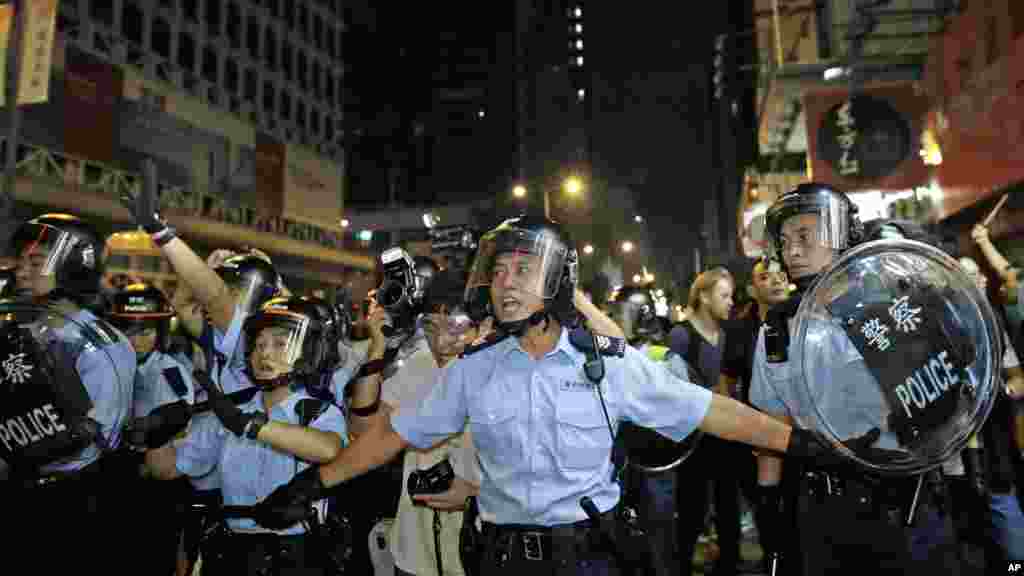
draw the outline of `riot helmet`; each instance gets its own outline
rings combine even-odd
[[[342,340],[342,321],[338,318],[336,308],[321,298],[304,296],[299,299],[312,303],[319,315],[323,328],[323,336],[325,348],[324,364],[320,369],[325,371],[334,369],[340,362],[339,344]]]
[[[289,297],[271,299],[244,321],[243,328],[245,345],[246,371],[251,381],[265,391],[285,385],[304,387],[317,385],[322,372],[326,369],[327,349],[324,323],[316,303],[306,299]]]
[[[103,272],[103,257],[104,245],[97,233],[81,219],[68,214],[44,214],[19,225],[11,240],[12,251],[19,260],[19,269],[24,267],[25,271],[19,273],[25,285],[18,286],[17,291],[25,296],[43,297],[48,295],[74,298],[78,296],[98,294],[100,290],[100,282]],[[52,276],[54,280],[51,286],[39,280]]]
[[[509,334],[520,335],[531,325],[539,324],[552,315],[564,326],[571,327],[576,323],[576,313],[572,302],[577,283],[578,254],[568,234],[561,225],[549,219],[532,216],[523,216],[505,221],[482,237],[468,278],[465,295],[467,310],[475,321],[480,322],[488,316],[494,315],[499,329]],[[531,296],[542,300],[542,308],[523,317],[523,303],[515,297],[520,294]],[[505,302],[493,302],[495,283],[508,284],[512,289],[504,295]],[[503,310],[495,310],[496,305]]]
[[[825,184],[811,182],[801,184],[791,191],[778,198],[767,210],[765,230],[767,236],[769,253],[781,262],[790,279],[802,289],[807,287],[829,262],[822,263],[815,260],[824,248],[834,255],[860,242],[863,235],[863,228],[857,215],[858,209],[847,195]],[[815,216],[798,222],[786,223],[806,215]],[[798,250],[797,255],[791,255],[793,250]],[[787,232],[786,226],[794,228]]]
[[[651,288],[630,285],[620,288],[612,294],[612,302],[620,306],[620,323],[628,338],[632,341],[651,338],[656,339],[664,328],[656,306],[657,296]]]
[[[139,363],[144,363],[153,350],[164,352],[168,350],[171,321],[175,313],[167,297],[155,286],[145,283],[136,283],[123,287],[113,294],[107,316],[109,321],[129,338],[136,352]],[[154,331],[155,341],[150,347],[147,337],[149,331]]]
[[[238,302],[244,314],[250,314],[254,312],[279,292],[280,284],[280,277],[271,263],[258,256],[250,254],[242,254],[229,257],[215,270],[229,287],[237,291],[238,295]]]

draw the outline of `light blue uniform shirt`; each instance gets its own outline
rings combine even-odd
[[[173,357],[158,351],[153,351],[142,365],[137,367],[134,383],[133,402],[133,414],[136,418],[145,416],[158,407],[183,400],[190,405],[194,404],[195,399],[194,386],[190,370]],[[175,389],[167,378],[167,371],[177,371],[184,387],[181,391]]]
[[[500,524],[558,525],[587,519],[578,501],[588,495],[602,512],[618,504],[621,489],[612,479],[612,440],[596,389],[583,374],[584,355],[570,344],[564,328],[555,349],[538,361],[531,358],[514,337],[448,365],[422,402],[401,406],[391,419],[392,427],[413,446],[424,449],[462,430],[468,418],[481,469],[480,509],[483,519]],[[605,357],[606,375],[601,387],[613,427],[625,420],[654,430],[680,441],[700,424],[710,405],[712,392],[680,379],[629,346],[623,358]]]
[[[223,504],[228,505],[254,505],[266,498],[274,489],[290,481],[295,475],[308,467],[308,463],[258,441],[236,436],[224,428],[215,417],[193,420],[189,435],[176,445],[176,469],[183,474],[190,476],[203,476],[219,466]],[[300,400],[312,398],[304,391],[296,391],[273,407],[268,416],[270,420],[299,425],[300,421],[295,407]],[[346,425],[340,410],[328,404],[323,412],[307,426],[339,435],[343,444],[346,437]],[[228,519],[229,526],[235,530],[254,532],[268,532],[250,519]],[[263,411],[262,392],[257,392],[250,401],[240,406],[242,412]],[[278,533],[280,534],[302,534],[304,530],[300,523]],[[317,504],[322,513],[326,500]]]
[[[189,480],[194,489],[198,491],[205,491],[216,490],[220,488],[219,472],[215,466],[210,472],[200,477],[189,477]],[[173,357],[185,368],[190,375],[194,370],[194,364],[185,353],[176,353]],[[206,411],[192,416],[189,426],[198,426],[197,422],[207,419],[211,419],[216,420],[216,416],[210,411]],[[201,388],[194,388],[194,403],[202,402],[207,400],[207,394],[205,390]]]
[[[767,363],[763,326],[759,332],[751,375],[750,400],[755,407],[770,414],[788,416],[802,427],[831,432],[840,440],[862,436],[876,426],[883,433],[874,447],[892,449],[899,447],[896,435],[888,430],[887,418],[891,410],[877,381],[870,371],[860,352],[842,329],[824,320],[815,321],[813,328],[807,331],[814,334],[804,340],[805,351],[795,350],[795,322],[790,319],[790,337],[787,362]],[[800,372],[800,353],[804,354],[811,385],[804,385]]]
[[[126,337],[107,323],[102,329],[97,330],[100,334],[108,333],[117,337],[116,342],[99,350],[88,344],[81,352],[76,360],[75,367],[94,405],[88,416],[99,423],[101,434],[110,450],[116,449],[120,444],[122,428],[131,415],[134,380],[136,369],[135,353]],[[102,455],[102,449],[94,443],[73,456],[41,468],[42,473],[75,471],[83,468],[96,461]],[[85,337],[77,324],[69,323],[55,330],[55,337],[61,341],[74,342]],[[85,325],[94,325],[99,320],[91,312],[82,309],[69,316],[73,321]]]
[[[226,359],[226,364],[221,365],[217,359],[207,359],[213,373],[211,375],[215,382],[219,383],[224,393],[229,394],[253,386],[246,373],[245,340],[242,326],[246,317],[240,306],[236,305],[232,319],[225,333],[214,326],[214,350]]]

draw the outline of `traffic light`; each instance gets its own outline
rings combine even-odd
[[[726,34],[720,34],[715,37],[713,60],[713,73],[712,77],[714,92],[714,99],[719,100],[724,98],[727,81],[727,70],[728,64],[727,53],[728,47]]]

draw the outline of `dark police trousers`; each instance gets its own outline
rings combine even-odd
[[[958,575],[960,571],[957,548],[950,515],[944,511],[943,483],[939,473],[929,473],[920,492],[919,501],[912,527],[906,524],[917,478],[895,479],[871,479],[854,473],[828,474],[818,471],[805,471],[800,480],[797,521],[799,525],[802,572],[808,575],[843,574],[899,575],[910,574],[931,574]]]
[[[327,576],[324,550],[312,535],[281,536],[270,534],[226,533],[203,544],[202,552],[202,576]]]
[[[598,527],[588,520],[552,527],[517,525],[497,525],[483,522],[481,563],[478,570],[466,567],[467,573],[482,576],[618,576],[620,572],[614,558],[614,553],[601,540]],[[602,528],[606,530],[616,530],[615,509],[601,515]]]

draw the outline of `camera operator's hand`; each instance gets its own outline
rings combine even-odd
[[[371,345],[382,344],[386,342],[382,329],[388,322],[387,312],[374,301],[371,305],[366,321],[366,325],[371,339]]]
[[[413,501],[435,509],[447,511],[464,510],[470,497],[478,495],[479,491],[479,487],[457,476],[453,480],[450,488],[444,492],[436,494],[419,494],[412,497]]]

